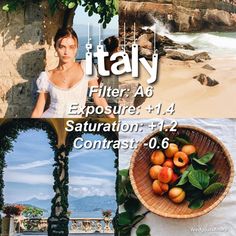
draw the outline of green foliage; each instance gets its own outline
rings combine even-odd
[[[41,119],[14,119],[10,121],[7,121],[0,126],[0,210],[2,210],[4,202],[3,191],[4,186],[3,175],[3,171],[4,167],[6,167],[5,159],[5,155],[10,152],[13,148],[13,144],[14,142],[17,138],[20,132],[25,131],[29,129],[39,130],[43,130],[46,131],[48,137],[49,143],[49,144],[54,152],[57,150],[57,136],[55,132],[55,131],[50,124]]]
[[[200,157],[199,157],[197,153],[194,153],[188,156],[189,158],[190,164],[187,170],[186,169],[175,186],[180,186],[185,191],[186,195],[186,200],[189,201],[189,208],[194,209],[199,209],[204,205],[204,201],[210,197],[210,196],[223,188],[224,186],[221,182],[216,182],[219,176],[219,174],[214,170],[214,166],[210,162],[214,157],[214,153],[210,152]],[[184,134],[179,134],[178,136],[174,137],[173,142],[177,144],[180,148],[181,147],[187,144],[191,144],[191,141],[188,135]]]
[[[180,144],[185,145],[189,144],[189,140],[188,142],[186,139],[179,137],[175,137],[174,139],[176,143],[180,145]]]
[[[93,13],[98,14],[100,17],[99,23],[101,23],[105,29],[106,26],[111,20],[113,16],[118,14],[118,0],[48,0],[49,6],[52,13],[53,14],[59,9],[63,7],[69,9],[75,9],[78,5],[82,5],[85,9],[89,16],[93,16]],[[28,0],[5,0],[2,9],[3,10],[7,12],[15,11],[18,7],[26,6],[29,2]],[[33,2],[40,2],[40,0],[30,0]]]
[[[22,213],[22,215],[28,218],[38,218],[42,217],[44,212],[43,209],[31,206],[26,206],[28,207],[25,207]]]
[[[224,186],[223,184],[219,182],[216,182],[212,184],[205,189],[203,193],[206,195],[210,195],[218,191],[224,187]]]
[[[204,203],[204,200],[200,199],[196,199],[192,201],[191,201],[189,205],[189,208],[192,209],[198,209],[202,207]]]
[[[181,177],[177,185],[175,186],[180,186],[185,184],[186,182],[187,184],[189,171],[188,170],[184,172]]]
[[[195,187],[201,190],[206,188],[209,184],[210,177],[209,176],[205,171],[201,170],[192,170],[188,175],[189,182]]]
[[[68,226],[69,222],[68,213],[68,186],[69,181],[68,166],[68,160],[69,150],[70,148],[63,145],[62,145],[55,151],[55,155],[54,160],[55,161],[53,174],[54,178],[54,183],[53,188],[55,193],[56,193],[52,201],[51,214],[48,220],[48,235],[60,235],[62,231],[64,235],[68,235]],[[57,207],[61,208],[60,214],[57,214],[56,211]]]
[[[118,224],[116,228],[117,228],[118,234],[120,236],[129,236],[131,233],[132,228],[142,220],[143,220],[145,216],[149,211],[143,214],[137,216],[137,212],[141,209],[141,204],[140,202],[135,195],[132,188],[128,174],[129,172],[128,170],[124,169],[125,170],[120,170],[118,176],[118,198],[117,200],[119,205],[123,205],[125,210],[125,211],[119,214],[118,217]],[[136,235],[149,236],[150,234],[150,227],[144,224],[139,226],[137,232],[136,230]],[[143,232],[144,234],[141,233]]]
[[[17,205],[14,204],[10,205],[5,205],[3,208],[3,213],[6,214],[7,217],[15,216],[19,216],[23,210],[25,208],[21,205]]]
[[[174,143],[175,143],[179,146],[184,146],[182,145],[190,144],[190,139],[188,135],[184,134],[180,134],[174,138]]]
[[[68,235],[68,225],[69,221],[68,216],[68,159],[69,152],[73,150],[73,140],[77,137],[83,134],[83,132],[70,132],[67,137],[66,146],[63,145],[59,147],[57,145],[57,136],[54,129],[49,123],[42,119],[14,119],[4,123],[0,125],[0,210],[2,210],[4,204],[3,191],[4,186],[3,177],[3,170],[6,165],[5,160],[5,155],[13,149],[13,143],[17,138],[20,132],[25,131],[29,129],[40,130],[44,130],[47,134],[50,146],[54,152],[54,161],[55,161],[53,174],[54,178],[54,185],[53,187],[55,194],[54,198],[52,200],[52,205],[51,216],[48,220],[48,235],[55,235],[53,236],[62,235]],[[117,139],[117,135],[113,132],[106,132],[102,133],[107,140],[112,140]],[[60,215],[56,215],[56,207],[59,206],[63,209]],[[117,158],[118,155],[118,149],[113,149],[113,150]],[[118,157],[115,161],[115,169],[118,165]],[[64,178],[60,180],[61,173],[64,172]],[[95,134],[100,132],[94,132]]]
[[[198,159],[199,163],[204,164],[206,164],[210,162],[214,156],[214,153],[208,153],[206,154],[200,158]]]
[[[56,150],[57,138],[55,131],[48,123],[43,120],[33,119],[14,119],[14,120],[7,122],[3,123],[0,127],[0,210],[1,210],[4,204],[3,193],[4,184],[3,179],[3,171],[4,167],[6,167],[5,159],[5,155],[10,152],[13,148],[13,143],[16,139],[18,136],[20,132],[25,131],[29,129],[39,130],[41,129],[45,131],[46,131],[49,141],[49,143],[51,147],[54,151]]]
[[[199,158],[197,154],[196,153],[189,155],[190,162],[192,163],[187,170],[185,170],[176,186],[181,186],[186,193],[186,198],[189,202],[189,208],[193,209],[197,209],[202,207],[206,199],[211,195],[222,189],[224,186],[221,182],[216,182],[219,176],[219,175],[214,169],[213,165],[209,163],[214,157],[214,153],[208,153]]]
[[[139,236],[150,236],[150,227],[144,224],[140,224],[142,225],[139,225],[138,230],[137,228],[136,235]]]

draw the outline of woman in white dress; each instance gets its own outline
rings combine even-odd
[[[59,29],[55,36],[54,41],[55,42],[54,46],[59,58],[59,62],[57,67],[50,71],[46,71],[42,72],[36,82],[38,87],[39,96],[31,117],[34,118],[53,118],[76,117],[82,117],[80,109],[78,109],[78,112],[73,109],[75,108],[83,108],[85,105],[89,86],[98,86],[96,69],[94,68],[93,72],[94,72],[93,76],[87,76],[85,73],[85,61],[77,62],[75,60],[78,47],[78,39],[76,34],[72,28],[66,28],[64,29]],[[93,98],[96,105],[104,107],[108,106],[105,98],[98,96],[98,93],[93,93]],[[50,97],[50,104],[48,109],[44,111],[48,97]],[[111,114],[106,116],[114,119],[114,114]]]

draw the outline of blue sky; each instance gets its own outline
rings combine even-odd
[[[100,18],[100,16],[96,14],[93,14],[90,18],[87,13],[87,12],[84,11],[84,7],[80,6],[78,6],[76,10],[75,17],[74,15],[74,20],[73,24],[76,25],[86,25],[89,23],[92,28],[98,27],[98,21]],[[118,36],[118,15],[117,15],[113,17],[111,21],[104,30],[107,33],[111,32],[110,31],[114,32],[114,30],[117,34]]]
[[[49,146],[46,133],[42,131],[29,130],[20,134],[14,144],[14,148],[12,152],[6,155],[6,159],[7,167],[4,171],[4,179],[5,183],[4,194],[6,203],[10,203],[28,200],[35,197],[39,199],[51,199],[54,195],[52,187],[53,183],[52,170],[53,172],[53,152]],[[115,189],[114,191],[116,170],[114,168],[115,154],[110,150],[82,150],[73,150],[69,156],[70,194],[75,197],[81,197],[97,195],[115,195]],[[84,139],[98,139],[102,140],[104,138],[101,135],[83,134]]]
[[[88,24],[89,22],[90,34],[90,38],[93,39],[89,42],[93,44],[93,52],[96,48],[96,45],[98,45],[99,39],[98,34],[99,36],[99,27],[98,20],[100,19],[100,15],[94,14],[90,17],[88,16],[87,12],[85,12],[83,7],[79,6],[78,6],[76,10],[75,17],[74,15],[73,27],[76,32],[78,36],[79,42],[79,48],[77,56],[78,59],[84,59],[86,51],[85,46],[88,40],[87,41],[88,35]],[[102,29],[102,26],[101,29],[101,40],[103,40],[107,37],[114,35],[118,36],[118,17],[117,15],[112,18],[111,22],[107,25],[106,29]]]

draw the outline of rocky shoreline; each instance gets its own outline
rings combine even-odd
[[[180,32],[225,31],[236,31],[236,5],[235,1],[221,0],[200,0],[196,1],[178,0],[127,0],[121,0],[119,4],[119,18],[120,24],[126,23],[131,26],[134,22],[141,26],[147,25],[149,26],[154,24],[155,20],[159,20],[168,25],[171,31]]]
[[[134,35],[135,33],[135,41],[139,46],[139,56],[144,57],[148,60],[152,60],[152,56],[154,52],[154,43],[157,52],[159,56],[159,58],[164,57],[172,60],[185,61],[192,61],[196,63],[201,63],[212,59],[207,52],[200,52],[193,53],[195,48],[189,44],[182,44],[174,42],[174,41],[166,36],[162,36],[156,33],[155,36],[153,31],[149,29],[144,29],[140,27],[135,29],[134,33],[134,25],[126,28],[125,37],[125,48],[127,53],[131,56],[132,46],[134,42]],[[194,79],[200,82],[201,85],[212,87],[219,84],[219,82],[202,73],[199,74],[192,77]],[[124,46],[124,33],[122,28],[120,26],[120,44]],[[214,70],[216,69],[206,63],[202,68],[208,70]],[[139,85],[137,82],[133,82],[131,86],[136,87]],[[135,101],[127,101],[124,99],[123,103],[135,103]],[[188,50],[192,52],[188,54],[184,53]],[[120,86],[128,86],[128,84],[120,84]],[[153,41],[155,37],[155,42]],[[185,50],[183,53],[182,50]]]

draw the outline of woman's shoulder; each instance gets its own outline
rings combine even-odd
[[[36,81],[37,86],[38,88],[38,92],[43,91],[47,91],[48,89],[49,84],[48,77],[49,76],[47,71],[42,71],[39,75],[39,76]]]
[[[49,75],[49,71],[44,70],[46,71],[41,71],[39,75],[38,79],[44,79],[42,80],[47,79],[48,79]]]

